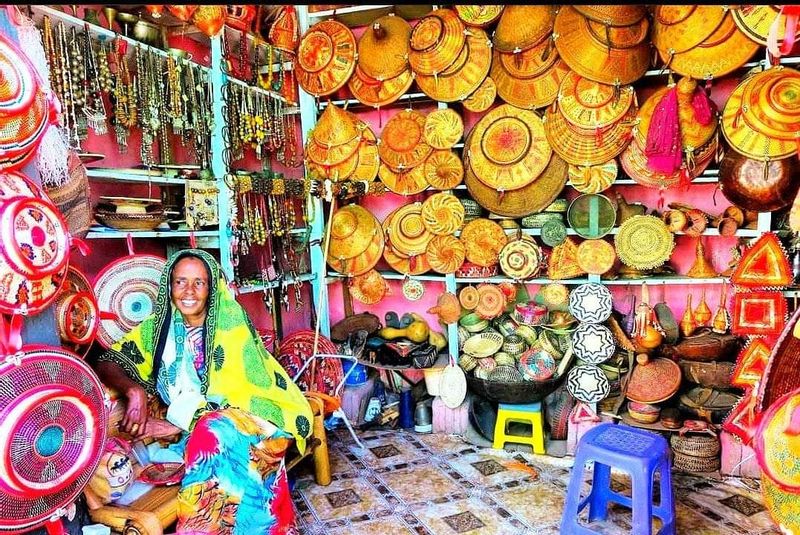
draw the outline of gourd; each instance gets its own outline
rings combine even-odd
[[[388,340],[392,340],[403,337],[417,343],[420,343],[428,341],[430,330],[428,325],[423,321],[414,321],[411,324],[404,328],[385,327],[378,332],[378,335],[383,338]]]
[[[441,333],[431,330],[430,331],[428,339],[428,343],[436,347],[438,351],[444,350],[447,346],[447,340],[445,336]]]

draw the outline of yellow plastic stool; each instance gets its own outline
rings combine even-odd
[[[526,404],[513,404],[499,403],[498,411],[494,434],[493,449],[503,449],[505,442],[528,444],[533,448],[535,454],[545,454],[542,411],[540,402]],[[532,424],[532,436],[513,435],[507,433],[507,424],[512,421]]]

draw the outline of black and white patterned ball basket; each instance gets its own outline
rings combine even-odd
[[[571,314],[579,321],[583,323],[591,323],[595,324],[602,323],[610,317],[612,310],[612,295],[606,286],[598,283],[586,283],[577,287],[570,293],[568,307]]]
[[[571,336],[572,344],[574,354],[580,360],[589,364],[599,364],[607,360],[612,357],[615,351],[615,342],[611,331],[605,326],[599,324],[581,323]]]
[[[569,372],[567,380],[567,388],[570,394],[580,401],[587,403],[595,403],[604,399],[610,393],[610,385],[608,379],[601,369],[593,365],[580,365],[575,367]]]

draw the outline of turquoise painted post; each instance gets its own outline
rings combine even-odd
[[[312,283],[312,298],[318,314],[317,320],[320,324],[320,333],[327,337],[330,337],[330,327],[329,304],[326,279],[326,266],[324,260],[323,244],[325,216],[323,203],[320,198],[311,196],[308,200],[310,209],[314,212],[314,219],[311,223],[310,248],[311,269],[314,276]],[[315,127],[317,119],[316,99],[299,87],[298,96],[300,111],[302,142],[305,147],[310,131]],[[300,33],[304,35],[310,26],[307,5],[295,5],[300,27]]]
[[[223,157],[223,153],[228,144],[223,129],[226,119],[223,113],[224,102],[223,97],[224,87],[227,82],[227,78],[223,71],[224,60],[222,50],[222,39],[220,35],[211,39],[211,65],[210,76],[212,88],[212,101],[213,123],[211,134],[211,169],[215,177],[219,191],[218,203],[220,260],[222,269],[228,281],[234,281],[233,262],[230,245],[232,234],[230,226],[230,210],[232,193],[226,185],[224,178],[228,171]]]

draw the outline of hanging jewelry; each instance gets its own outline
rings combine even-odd
[[[88,128],[90,128],[98,135],[104,135],[108,132],[106,123],[107,117],[104,101],[102,97],[100,85],[100,74],[95,61],[95,57],[88,30],[83,33],[84,39],[84,56],[86,59],[85,70],[88,78],[84,80],[86,101],[83,111],[86,117]]]

